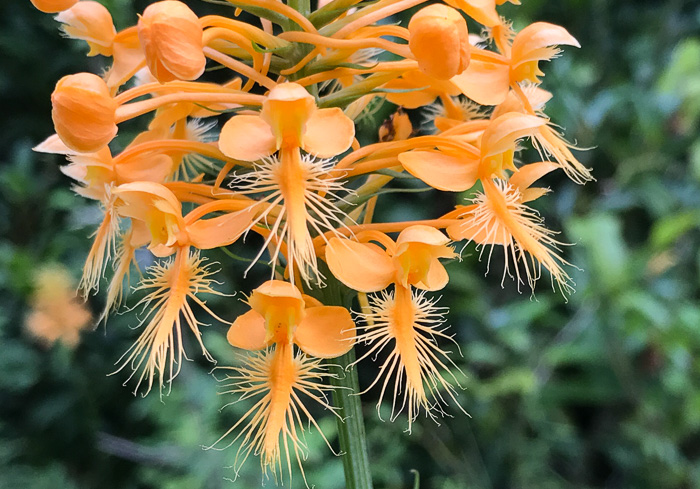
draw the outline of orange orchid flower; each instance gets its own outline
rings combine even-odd
[[[593,180],[590,170],[583,165],[574,155],[571,150],[578,149],[575,145],[567,142],[555,126],[543,112],[544,104],[552,97],[551,93],[534,85],[523,86],[523,94],[529,107],[534,110],[537,116],[545,120],[546,124],[539,127],[532,135],[532,141],[542,158],[555,160],[559,165],[572,180],[580,184]],[[534,115],[517,95],[511,91],[504,102],[494,108],[491,118],[494,119],[508,112],[516,112]]]
[[[448,366],[456,368],[446,352],[439,348],[434,338],[439,337],[452,340],[440,327],[447,309],[436,306],[436,301],[425,297],[425,291],[442,289],[450,279],[439,259],[456,257],[454,251],[447,245],[450,241],[443,233],[429,226],[415,225],[403,230],[395,242],[382,233],[359,233],[357,237],[381,243],[384,249],[372,242],[360,242],[347,239],[332,238],[326,248],[326,260],[333,275],[348,287],[361,292],[379,292],[394,284],[394,292],[385,292],[370,299],[369,310],[360,315],[366,324],[356,340],[371,343],[371,347],[357,362],[384,350],[388,344],[391,350],[380,370],[380,374],[365,391],[370,389],[382,381],[382,389],[377,407],[378,411],[391,378],[395,377],[391,417],[392,422],[406,408],[408,415],[408,432],[421,409],[434,418],[433,409],[444,415],[442,405],[446,404],[445,394],[457,404],[455,388],[440,370],[445,371],[458,386],[458,381]],[[413,287],[423,290],[414,294]]]
[[[457,192],[467,190],[473,186],[478,179],[490,178],[493,174],[499,177],[505,176],[504,170],[515,170],[514,157],[517,140],[532,135],[539,128],[547,123],[544,119],[520,113],[510,112],[490,121],[477,140],[478,149],[467,143],[459,143],[460,137],[458,133],[445,136],[445,139],[457,140],[457,144],[445,145],[437,149],[415,150],[399,154],[398,159],[406,170],[432,187],[442,190]]]
[[[270,203],[268,210],[279,204],[282,210],[272,226],[266,245],[279,234],[287,243],[287,257],[290,276],[294,282],[295,265],[307,284],[313,278],[321,281],[309,227],[322,234],[322,230],[334,230],[336,225],[342,225],[343,214],[325,195],[344,190],[336,178],[328,178],[332,170],[332,162],[301,155],[300,149],[320,158],[329,158],[348,150],[354,138],[354,124],[339,108],[317,109],[314,98],[301,86],[294,83],[283,83],[272,89],[265,100],[260,115],[235,115],[222,128],[219,143],[220,150],[227,156],[245,161],[264,160],[251,172],[235,178],[232,184],[240,193],[250,194],[267,193],[263,200]],[[258,221],[266,217],[268,212],[262,212]],[[271,157],[277,150],[280,157]]]
[[[162,257],[169,256],[180,248],[192,246],[199,249],[210,249],[229,245],[238,239],[249,226],[251,221],[255,218],[256,208],[250,206],[238,211],[207,219],[200,218],[201,211],[196,210],[184,217],[182,215],[182,204],[169,189],[160,184],[152,182],[134,182],[121,185],[113,189],[112,193],[117,200],[115,206],[120,217],[128,217],[143,222],[148,233],[143,239],[145,243],[150,243],[148,249],[156,256]]]
[[[556,45],[567,45],[580,47],[579,42],[562,27],[544,22],[538,22],[529,25],[515,36],[508,55],[493,55],[493,60],[479,59],[473,59],[466,70],[451,79],[452,83],[458,86],[464,95],[477,102],[484,105],[498,105],[504,101],[511,86],[514,90],[519,91],[519,84],[526,81],[536,84],[540,83],[539,76],[545,75],[538,67],[539,61],[551,60],[560,52]]]
[[[524,282],[520,269],[522,264],[529,287],[534,290],[535,283],[541,275],[542,265],[550,272],[553,288],[555,283],[564,296],[573,292],[573,282],[562,266],[571,265],[558,254],[563,244],[553,237],[556,233],[544,227],[543,220],[536,211],[525,204],[544,195],[549,190],[542,188],[530,188],[533,183],[546,174],[558,168],[556,164],[549,162],[541,162],[525,165],[515,172],[508,180],[496,179],[482,179],[484,190],[474,198],[471,205],[458,208],[443,217],[460,219],[462,222],[448,226],[447,231],[452,239],[474,241],[481,249],[481,254],[489,246],[488,261],[490,262],[494,246],[503,246],[505,263],[503,281],[507,275],[515,279],[519,285]]]
[[[122,356],[118,361],[122,365],[113,373],[117,373],[128,366],[133,370],[125,383],[129,382],[140,370],[134,392],[137,393],[144,379],[148,383],[143,396],[148,394],[153,386],[156,374],[161,395],[164,384],[171,385],[172,381],[178,374],[185,356],[182,334],[183,321],[193,333],[206,359],[215,362],[204,346],[199,327],[202,323],[195,318],[190,302],[194,302],[211,316],[221,322],[226,322],[212,312],[199,295],[204,294],[223,295],[212,287],[216,282],[211,276],[216,272],[205,264],[198,252],[191,252],[188,246],[178,249],[174,257],[166,262],[154,265],[147,270],[148,274],[135,289],[148,292],[136,306],[148,311],[140,326],[145,325],[143,331],[137,340]]]
[[[320,428],[301,400],[300,393],[309,397],[333,412],[324,394],[332,388],[323,384],[323,378],[330,376],[317,359],[337,357],[349,351],[354,343],[355,327],[349,312],[344,307],[326,306],[308,296],[303,296],[297,287],[287,281],[271,280],[256,288],[247,300],[252,309],[236,319],[226,335],[229,343],[238,348],[255,351],[266,349],[263,353],[254,355],[245,366],[233,368],[238,374],[226,380],[234,380],[231,391],[245,398],[260,397],[249,411],[217,441],[215,445],[240,427],[241,431],[227,446],[244,437],[233,466],[238,470],[252,452],[260,455],[263,473],[272,472],[276,480],[281,476],[283,451],[291,479],[290,457],[292,450],[302,472],[301,460],[305,458],[304,428],[299,417],[302,412],[320,432]],[[297,345],[303,353],[294,354],[293,344]]]

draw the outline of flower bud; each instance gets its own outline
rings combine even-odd
[[[411,19],[408,26],[409,34],[409,47],[423,72],[436,79],[447,80],[462,72],[468,67],[470,59],[470,49],[466,21],[457,10],[442,4],[434,4],[420,10]]]
[[[31,3],[39,10],[46,13],[55,13],[63,11],[68,9],[78,2],[78,0],[31,0]]]
[[[57,134],[68,147],[79,152],[96,152],[110,142],[117,133],[117,126],[115,122],[115,115],[117,104],[112,97],[105,83],[99,76],[88,73],[80,73],[66,76],[59,80],[51,97],[53,107],[52,112],[52,117]]]
[[[91,48],[87,56],[94,56],[98,54],[112,56],[112,46],[116,32],[110,12],[101,4],[94,1],[80,1],[72,7],[56,16],[56,20],[63,24],[62,29],[66,35],[72,38],[85,40]]]
[[[148,67],[154,76],[162,83],[175,80],[196,80],[205,70],[206,59],[203,53],[203,30],[196,14],[182,2],[171,0],[165,0],[153,4],[146,8],[138,23],[138,32],[140,41],[144,50]]]

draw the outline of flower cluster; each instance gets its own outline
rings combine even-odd
[[[429,293],[443,289],[450,279],[443,262],[457,257],[452,243],[467,240],[490,259],[494,248],[502,248],[504,275],[532,288],[545,268],[554,286],[567,295],[573,288],[557,238],[529,203],[549,191],[534,184],[547,173],[561,169],[578,184],[593,179],[543,110],[551,95],[541,87],[541,63],[558,55],[560,45],[579,46],[563,27],[538,21],[517,32],[496,10],[505,0],[448,0],[419,9],[404,27],[387,19],[421,4],[424,0],[331,0],[312,12],[307,0],[229,0],[231,5],[259,17],[259,27],[219,15],[197,16],[183,1],[163,0],[148,5],[134,26],[117,32],[108,9],[91,0],[30,0],[39,10],[56,14],[66,36],[87,42],[89,55],[112,58],[110,68],[100,76],[85,72],[60,78],[51,97],[56,134],[35,147],[37,151],[67,155],[64,173],[74,180],[76,193],[95,201],[104,214],[86,261],[80,287],[84,294],[97,290],[103,278],[109,281],[103,318],[122,304],[137,250],[146,247],[157,259],[136,288],[146,292],[139,304],[147,311],[137,343],[122,356],[120,369],[130,370],[138,391],[171,384],[185,357],[182,334],[194,335],[204,356],[210,360],[195,312],[201,310],[229,326],[227,338],[232,347],[252,352],[227,377],[227,390],[244,399],[255,399],[253,407],[221,438],[237,444],[236,469],[252,452],[275,478],[305,457],[303,418],[317,426],[307,404],[311,401],[336,413],[327,396],[332,372],[323,360],[344,356],[357,342],[367,345],[359,359],[384,355],[377,377],[367,389],[378,387],[380,401],[391,392],[393,420],[405,412],[408,431],[421,411],[434,418],[452,404],[464,411],[457,401],[458,369],[441,345],[452,340],[443,325],[446,309]],[[229,323],[209,308],[202,295],[217,294],[214,270],[205,264],[205,250],[234,245],[247,233],[259,234],[264,242],[251,266],[265,255],[272,266],[270,279],[245,296],[250,310]],[[414,178],[441,192],[470,192],[469,200],[447,214],[423,221],[372,222],[378,198],[397,176]],[[384,101],[397,106],[396,113],[378,129],[378,142],[362,146],[355,137],[356,122]],[[353,317],[346,306],[319,302],[329,281],[356,291],[362,310]],[[111,144],[125,120],[150,117],[147,128],[126,144]],[[526,164],[517,158],[527,138],[543,160]],[[224,68],[228,77],[224,83],[209,82],[206,68]],[[478,36],[468,31],[467,18],[484,28]],[[422,127],[414,127],[408,114],[426,120]]]

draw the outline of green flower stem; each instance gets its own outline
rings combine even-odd
[[[372,483],[366,443],[366,437],[360,396],[358,396],[359,386],[357,371],[354,367],[347,369],[356,359],[354,348],[342,356],[330,361],[343,369],[345,374],[331,380],[331,384],[336,387],[333,393],[334,404],[338,409],[339,416],[338,423],[339,438],[346,483],[346,489],[372,489]]]
[[[346,489],[372,489],[372,483],[361,402],[358,377],[356,368],[350,367],[356,360],[354,348],[344,355],[327,361],[328,365],[334,365],[341,370],[337,378],[331,378],[331,384],[336,388],[333,392],[333,403],[337,410],[339,417],[337,421],[341,455],[344,467]],[[327,279],[326,287],[307,291],[310,295],[314,296],[326,305],[342,306],[349,309],[354,294],[333,277],[325,262],[319,262],[319,268],[321,272]]]

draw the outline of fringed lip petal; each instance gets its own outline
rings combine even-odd
[[[219,149],[227,156],[244,161],[252,162],[271,155],[277,150],[276,139],[272,132],[270,125],[257,115],[239,115],[233,117],[226,122],[222,128],[219,140]]]
[[[360,243],[346,239],[332,238],[326,248],[326,261],[333,275],[351,289],[361,292],[372,292],[382,290],[393,282],[395,271],[392,259],[379,247],[370,243]]]
[[[411,151],[399,154],[398,158],[404,168],[413,175],[438,190],[458,192],[471,188],[477,180],[478,166],[478,160],[471,160],[448,155],[435,151]]]
[[[503,115],[492,121],[482,136],[481,145],[481,151],[482,157],[486,157],[502,153],[512,149],[515,141],[520,138],[530,135],[536,128],[546,125],[546,120],[535,116],[527,115],[515,112],[511,112]]]
[[[306,129],[303,136],[303,149],[309,153],[321,158],[329,158],[340,154],[346,151],[351,145],[355,135],[355,130],[353,121],[345,115],[340,108],[317,109],[306,122]]]
[[[307,309],[305,317],[298,326],[294,334],[294,341],[306,354],[319,358],[334,358],[346,353],[352,348],[355,335],[355,325],[347,309],[337,306],[322,306]]]
[[[451,78],[450,81],[459,88],[462,93],[479,104],[486,105],[497,105],[503,102],[506,98],[508,94],[510,80],[509,65],[505,64],[484,61],[473,58],[465,71]]]
[[[258,312],[251,310],[239,316],[232,324],[227,333],[227,339],[230,344],[235,347],[247,350],[260,350],[270,345],[265,341],[266,337],[265,319]]]

